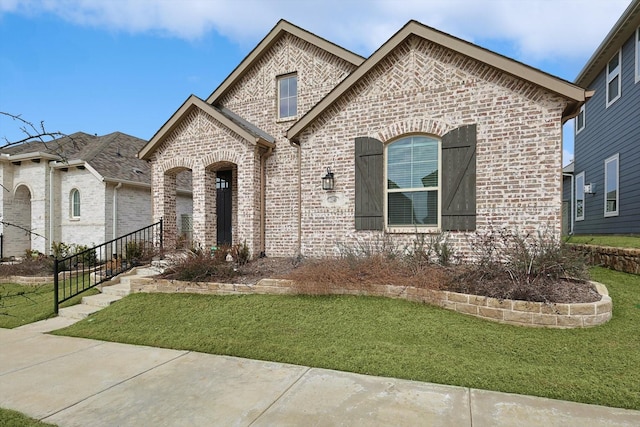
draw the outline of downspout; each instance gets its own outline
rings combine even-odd
[[[301,248],[302,230],[302,202],[301,167],[302,163],[301,158],[301,145],[299,142],[289,141],[292,146],[297,148],[298,183],[297,184],[298,189],[297,205],[298,203],[297,218],[297,251],[296,256],[301,258],[302,254]]]
[[[273,147],[268,147],[266,152],[261,156],[261,166],[260,177],[261,181],[260,188],[260,202],[261,206],[260,211],[260,236],[261,241],[260,246],[260,252],[259,257],[261,258],[266,256],[266,183],[266,160],[271,156],[273,151]]]
[[[48,162],[49,172],[49,238],[47,251],[46,251],[48,255],[52,255],[53,253],[52,247],[54,234],[54,218],[55,216],[54,211],[55,207],[54,200],[54,170],[53,166],[57,162],[53,161]]]
[[[122,183],[120,182],[114,187],[112,209],[113,207],[112,219],[113,223],[112,228],[112,237],[114,240],[118,238],[117,231],[117,215],[118,211],[117,206],[117,197],[118,189],[122,187]]]

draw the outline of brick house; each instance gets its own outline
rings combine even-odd
[[[204,246],[223,242],[246,243],[254,256],[263,253],[269,256],[335,256],[339,245],[369,245],[388,238],[400,245],[410,242],[419,233],[445,232],[457,251],[466,253],[468,234],[498,226],[532,230],[544,227],[559,236],[561,225],[561,182],[562,123],[577,114],[586,97],[585,90],[568,82],[411,20],[367,59],[361,57],[283,20],[270,32],[206,100],[191,95],[139,153],[139,158],[151,161],[154,221],[164,216],[167,224],[176,223],[176,176],[183,171],[192,172],[194,240]],[[176,240],[177,228],[165,227],[167,242]],[[324,189],[323,177],[332,178],[330,189]]]
[[[3,222],[0,226],[0,231],[3,235],[3,256],[24,256],[26,250],[35,250],[49,255],[52,242],[87,245],[99,244],[149,225],[151,220],[150,168],[147,162],[137,159],[136,154],[148,141],[118,132],[99,137],[79,132],[47,143],[31,142],[0,149],[0,182],[4,188],[0,192],[0,214]],[[190,209],[191,194],[183,192],[178,196],[183,209]]]

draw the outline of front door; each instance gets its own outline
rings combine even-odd
[[[232,170],[226,170],[224,171],[217,171],[216,184],[216,204],[217,226],[217,245],[231,245],[232,241]]]

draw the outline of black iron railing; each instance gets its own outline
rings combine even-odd
[[[154,256],[162,255],[163,247],[163,223],[161,218],[159,222],[102,244],[60,259],[56,259],[54,263],[54,310],[57,315],[60,304],[87,290],[107,281],[121,273],[143,263],[149,262]]]

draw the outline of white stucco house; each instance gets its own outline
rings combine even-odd
[[[148,141],[118,132],[100,136],[78,132],[71,135],[45,143],[35,141],[0,149],[0,231],[3,236],[3,257],[23,256],[27,250],[50,254],[52,241],[93,246],[134,231],[151,224],[150,166],[147,162],[136,158],[136,154]],[[178,202],[180,213],[190,214],[191,198],[189,193],[181,191]]]

